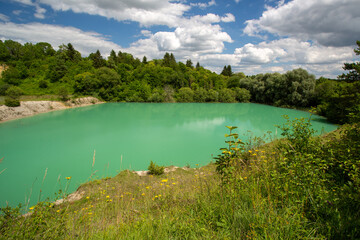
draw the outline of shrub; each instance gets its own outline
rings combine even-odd
[[[219,92],[219,102],[228,103],[236,102],[235,98],[235,94],[233,90],[225,88],[226,89],[221,89]]]
[[[177,101],[180,102],[193,102],[194,96],[194,92],[191,88],[187,87],[182,87],[184,88],[179,89],[179,91],[177,95]]]
[[[19,87],[13,86],[11,87],[9,87],[6,91],[5,105],[11,107],[16,107],[20,106],[20,101],[19,99],[23,92]]]
[[[67,101],[69,98],[69,93],[66,87],[63,86],[58,89],[58,94],[61,100],[63,101]]]
[[[39,87],[42,88],[47,88],[48,86],[48,81],[47,81],[43,79],[39,81]]]
[[[251,95],[249,90],[242,88],[236,88],[234,89],[235,93],[235,97],[238,102],[249,102],[251,98]]]
[[[152,161],[151,161],[149,166],[148,169],[150,174],[153,175],[160,175],[164,173],[164,168],[163,166],[159,166],[155,163]]]

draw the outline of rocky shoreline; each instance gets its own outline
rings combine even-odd
[[[99,99],[92,97],[86,97],[80,98],[70,100],[66,102],[54,101],[22,101],[19,107],[8,107],[4,105],[0,105],[0,122],[3,122],[16,119],[32,116],[38,114],[43,113],[70,108],[87,106],[90,105],[103,103]]]

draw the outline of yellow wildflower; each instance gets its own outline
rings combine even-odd
[[[252,153],[252,151],[250,150],[247,152]]]
[[[109,194],[108,196],[107,194],[106,198],[110,198]]]
[[[168,179],[162,179],[161,183],[162,182],[168,182]]]
[[[73,177],[69,176],[71,177],[66,177],[67,180],[69,180]]]
[[[32,210],[36,207],[34,206],[33,206],[28,209]]]
[[[140,194],[143,196],[145,196],[145,193]]]

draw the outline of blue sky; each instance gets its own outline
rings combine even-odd
[[[187,0],[19,0],[0,0],[0,40],[12,39],[22,43],[29,42],[35,43],[43,41],[51,43],[54,48],[71,42],[84,57],[99,49],[104,57],[108,56],[111,50],[128,52],[141,59],[144,55],[149,59],[162,58],[165,52],[172,52],[178,61],[185,62],[188,58],[219,74],[224,65],[231,65],[234,72],[243,72],[248,75],[270,72],[285,72],[292,69],[301,67],[318,76],[335,77],[342,72],[343,62],[352,62],[357,59],[353,52],[356,40],[360,40],[360,0]]]

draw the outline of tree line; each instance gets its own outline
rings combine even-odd
[[[359,63],[344,63],[344,69],[351,71],[341,76],[336,80],[322,78],[318,79],[303,69],[295,69],[284,74],[276,73],[270,73],[247,76],[243,73],[233,73],[230,65],[225,66],[221,74],[217,74],[204,68],[198,63],[194,66],[190,58],[184,63],[176,60],[172,53],[166,53],[162,59],[154,59],[149,61],[145,56],[141,60],[128,53],[111,51],[109,56],[106,60],[98,50],[83,58],[71,43],[61,45],[56,51],[49,43],[41,42],[36,44],[28,43],[22,44],[12,40],[0,41],[0,63],[4,69],[0,82],[0,95],[6,95],[6,105],[15,106],[19,104],[18,97],[22,95],[39,95],[58,94],[65,100],[69,95],[78,96],[95,96],[105,101],[122,102],[222,102],[226,103],[237,102],[252,102],[261,103],[284,107],[306,108],[317,105],[318,112],[334,122],[341,123],[352,121],[359,118],[360,107],[359,98]],[[359,48],[354,52],[359,55],[360,42],[357,42]]]

